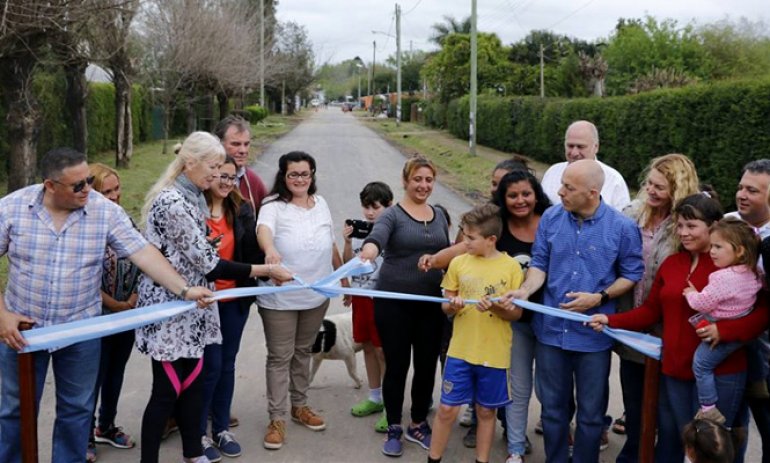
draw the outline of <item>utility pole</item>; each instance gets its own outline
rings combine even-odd
[[[264,74],[264,51],[265,29],[264,24],[265,20],[264,7],[264,0],[260,0],[260,36],[260,72],[259,70],[260,78],[260,106],[264,108],[265,106]]]
[[[469,126],[469,141],[470,155],[476,156],[476,125],[477,97],[477,12],[477,0],[472,0],[471,25],[471,33],[470,37],[471,45],[471,65],[470,88],[470,103]]]
[[[396,125],[400,126],[402,106],[401,105],[401,20],[401,11],[400,7],[397,3],[395,8],[396,16],[396,32],[397,54],[397,95],[396,118]]]
[[[540,49],[540,98],[544,98],[545,94],[544,85],[544,48],[541,42]]]
[[[372,96],[372,83],[374,79],[374,72],[376,52],[376,41],[373,41],[373,57],[369,72],[368,93],[369,96]],[[373,98],[372,100],[372,104],[374,102]]]

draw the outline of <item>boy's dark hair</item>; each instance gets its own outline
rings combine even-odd
[[[695,453],[697,463],[729,463],[733,462],[735,453],[736,443],[728,430],[723,426],[711,420],[705,419],[695,419],[684,427],[682,437],[683,443],[686,448],[691,448]]]
[[[461,218],[461,227],[464,232],[466,228],[472,228],[479,232],[482,237],[486,238],[491,236],[495,236],[499,240],[502,233],[502,220],[499,213],[499,207],[491,203],[487,203],[480,206],[475,207],[470,211],[464,214]]]
[[[387,184],[378,181],[374,181],[367,184],[361,191],[359,196],[361,204],[364,207],[373,206],[376,202],[385,207],[391,206],[393,199],[393,192]]]
[[[43,180],[50,179],[54,180],[60,177],[64,169],[79,165],[87,161],[86,155],[71,148],[64,147],[60,147],[49,150],[40,161],[40,172]]]
[[[687,220],[700,220],[704,222],[709,226],[723,217],[723,212],[720,203],[703,193],[697,193],[686,197],[679,202],[674,210],[674,217],[678,218],[681,217]]]

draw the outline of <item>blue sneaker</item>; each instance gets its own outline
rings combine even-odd
[[[401,439],[403,432],[401,425],[389,425],[387,429],[387,437],[382,449],[382,453],[387,456],[396,457],[400,457],[403,452],[403,445]]]
[[[235,439],[233,434],[228,431],[222,431],[215,436],[215,446],[219,449],[220,453],[228,457],[236,457],[241,455],[241,447]]]
[[[431,442],[432,431],[427,422],[423,422],[415,427],[408,427],[406,433],[405,437],[407,440],[417,444],[424,448],[425,450],[429,450]]]
[[[215,448],[212,440],[207,436],[202,436],[201,442],[203,449],[204,456],[212,463],[220,462],[222,459],[220,452]]]

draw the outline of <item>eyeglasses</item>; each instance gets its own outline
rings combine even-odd
[[[220,179],[220,183],[225,184],[234,184],[237,178],[235,175],[231,176],[225,174],[221,174],[219,178]]]
[[[307,172],[292,172],[287,174],[286,177],[292,180],[295,180],[300,178],[305,179],[312,177],[313,173],[314,172],[310,172],[306,171]]]
[[[78,193],[84,190],[87,185],[90,186],[95,182],[95,176],[90,176],[85,179],[80,181],[73,184],[66,184],[53,179],[49,179],[55,183],[71,187],[74,193]]]

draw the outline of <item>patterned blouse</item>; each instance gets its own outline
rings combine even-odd
[[[169,187],[159,193],[148,213],[145,235],[148,241],[159,249],[190,286],[206,286],[214,290],[213,284],[206,281],[205,275],[214,269],[219,260],[217,252],[206,240],[204,215],[197,205],[190,202],[174,187]],[[136,346],[141,353],[147,354],[157,361],[173,361],[180,358],[201,358],[206,345],[222,343],[217,305],[213,304],[207,308],[190,310],[161,322],[144,326],[136,330]],[[142,274],[138,289],[138,306],[145,306],[171,301],[179,301],[178,297]]]

